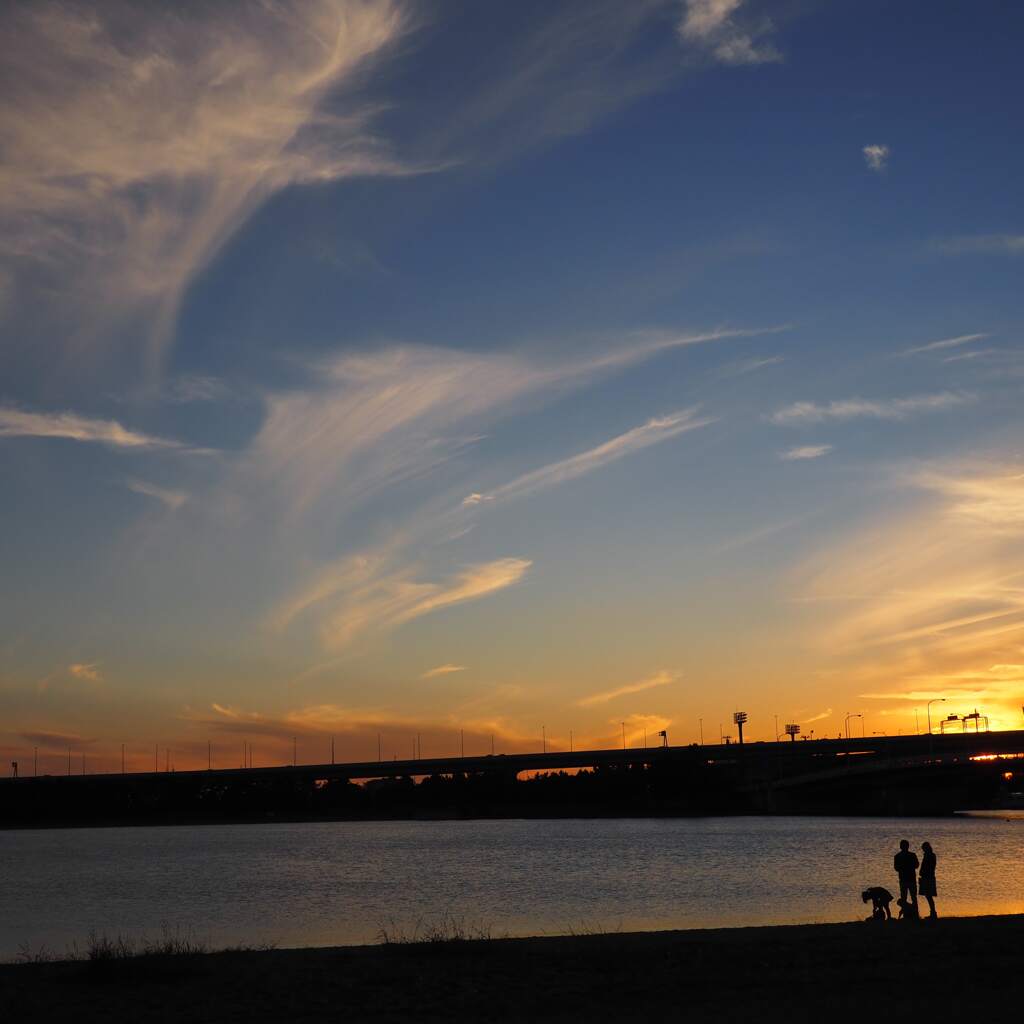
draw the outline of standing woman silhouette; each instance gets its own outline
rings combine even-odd
[[[922,857],[919,875],[919,893],[927,901],[930,911],[929,918],[936,918],[937,916],[934,899],[937,894],[936,881],[936,868],[937,858],[929,842],[922,842]]]

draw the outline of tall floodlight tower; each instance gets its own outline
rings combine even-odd
[[[745,723],[747,722],[748,716],[745,711],[738,711],[734,713],[733,718],[734,724],[736,724],[738,728],[739,738],[739,744],[743,745],[743,728]]]
[[[784,730],[786,735],[790,737],[791,741],[795,741],[801,731],[801,727],[799,724],[791,723],[785,725]]]

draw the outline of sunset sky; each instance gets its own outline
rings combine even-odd
[[[835,737],[853,712],[855,732],[913,732],[933,697],[932,718],[979,709],[999,728],[1024,728],[1024,263],[1023,6],[958,0],[665,0],[407,4],[385,0],[54,4],[6,3],[0,22],[0,756],[59,771],[69,748],[95,766],[152,765],[154,744],[171,748],[177,767],[240,763],[243,741],[265,762],[327,759],[332,735],[340,758],[408,755],[419,733],[424,755],[489,751],[565,746],[635,744],[665,728],[673,744],[716,739],[738,707],[750,713],[749,739],[774,739],[776,719]]]

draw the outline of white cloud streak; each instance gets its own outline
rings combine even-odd
[[[34,413],[7,407],[0,407],[0,437],[25,437],[66,439],[87,443],[97,443],[115,449],[127,450],[184,449],[180,442],[152,436],[126,428],[116,421],[86,418],[69,412],[57,413]]]
[[[833,715],[833,709],[830,707],[820,713],[803,720],[803,724],[809,724],[827,719]]]
[[[180,508],[188,499],[188,495],[184,492],[160,487],[142,480],[130,480],[125,483],[129,490],[156,500],[173,510]]]
[[[56,293],[69,318],[95,331],[120,324],[146,325],[155,350],[167,340],[186,286],[253,210],[277,190],[292,184],[355,176],[405,173],[368,130],[370,110],[350,103],[343,112],[323,110],[321,103],[400,36],[405,19],[393,0],[317,0],[159,8],[114,1],[100,5],[79,6],[44,2],[7,6],[0,25],[5,44],[0,134],[5,143],[0,175],[0,259],[23,284],[60,282]]]
[[[862,153],[869,169],[875,172],[881,172],[886,169],[890,155],[890,149],[887,145],[879,144],[872,144],[863,146]]]
[[[972,401],[971,396],[957,393],[943,392],[935,394],[876,400],[857,398],[838,400],[823,404],[807,401],[796,402],[777,411],[768,417],[771,422],[778,425],[798,425],[863,418],[890,420],[903,420],[919,414],[944,411],[964,405]]]
[[[988,333],[974,333],[949,338],[936,341],[904,350],[900,354],[906,356],[934,352],[941,352],[975,342],[989,337]]]
[[[540,490],[571,480],[600,468],[625,456],[714,422],[713,418],[698,418],[694,408],[649,420],[646,424],[632,429],[589,450],[529,472],[487,494],[473,493],[463,500],[463,505],[477,505],[484,502],[503,501],[528,495]]]
[[[759,22],[738,18],[744,5],[744,0],[684,0],[683,16],[678,26],[679,37],[685,42],[695,44],[707,50],[717,61],[729,65],[751,65],[781,61],[781,54],[766,37],[774,29],[770,20],[764,19]]]
[[[399,346],[369,354],[347,355],[318,367],[317,382],[309,388],[270,396],[265,420],[248,453],[247,470],[285,494],[292,511],[305,511],[325,495],[335,494],[343,479],[345,504],[356,503],[399,481],[427,473],[478,438],[483,425],[501,416],[518,403],[582,386],[601,374],[610,374],[676,349],[781,330],[773,327],[765,330],[718,330],[689,334],[636,334],[598,354],[547,365],[520,355],[468,353],[423,346]]]
[[[462,672],[466,670],[466,666],[451,663],[447,663],[435,667],[423,673],[420,677],[425,680],[434,678],[454,673]]]
[[[470,353],[420,346],[399,346],[369,354],[347,355],[322,364],[307,388],[269,396],[265,421],[224,490],[224,514],[263,517],[277,550],[310,533],[322,520],[335,524],[401,485],[424,482],[511,412],[675,349],[764,332],[716,330],[691,334],[638,334],[600,352],[557,363],[543,363],[521,354]],[[425,611],[416,598],[435,603],[459,583],[427,581],[416,549],[465,533],[464,512],[446,490],[399,514],[388,505],[389,538],[338,558],[300,582],[270,616],[271,624],[282,629],[308,609],[315,609],[322,641],[330,649],[344,648],[357,636],[380,627],[392,628]],[[695,427],[699,421],[690,412],[655,421],[598,448],[506,485],[505,497],[570,478],[639,447]],[[513,559],[487,563],[498,577],[519,578],[530,563]],[[488,496],[469,496],[467,505],[484,502]]]
[[[629,695],[672,684],[680,678],[679,673],[661,670],[650,677],[609,691],[597,693],[581,699],[577,703],[581,708],[609,702],[623,696]]]
[[[932,248],[943,253],[953,255],[992,254],[1016,255],[1024,253],[1024,234],[989,234],[987,235],[960,236],[937,241],[932,244]]]
[[[810,445],[793,447],[780,454],[781,459],[787,461],[796,461],[817,459],[826,455],[833,450],[833,445],[823,444],[821,445]]]
[[[337,651],[346,648],[363,633],[390,630],[423,616],[496,593],[521,581],[533,563],[529,559],[505,558],[471,565],[439,583],[418,579],[418,566],[400,566],[390,570],[384,557],[374,559],[361,555],[344,559],[327,569],[310,585],[299,591],[277,609],[271,619],[272,626],[282,630],[299,616],[315,610],[319,615],[321,635],[326,649]]]

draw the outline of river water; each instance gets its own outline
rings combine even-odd
[[[375,942],[383,930],[409,935],[447,919],[496,936],[853,920],[867,913],[858,896],[866,885],[880,884],[897,891],[891,863],[900,838],[908,838],[916,851],[926,838],[937,852],[940,914],[1024,913],[1024,815],[945,819],[741,818],[318,823],[0,831],[0,959],[14,959],[23,949],[84,947],[89,933],[156,939],[166,930],[217,945],[273,943],[281,947]]]

